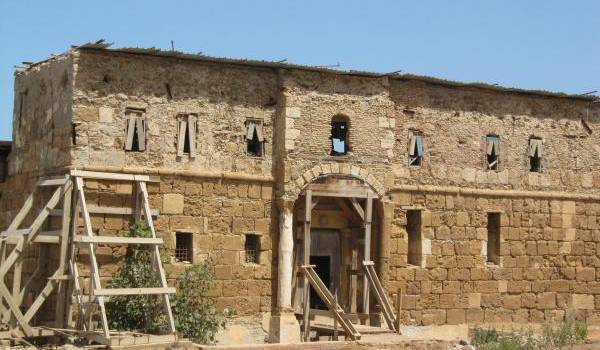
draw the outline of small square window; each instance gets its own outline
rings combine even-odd
[[[406,229],[408,237],[408,250],[407,263],[411,265],[421,266],[422,256],[422,241],[421,237],[422,231],[422,227],[421,210],[408,210],[406,216],[407,220],[407,224]]]
[[[176,239],[175,258],[177,262],[187,262],[191,263],[193,255],[193,242],[191,233],[183,232],[176,232]]]
[[[245,234],[245,241],[244,245],[245,251],[245,262],[252,264],[259,264],[260,259],[260,236],[256,234]]]
[[[501,217],[500,213],[488,213],[487,232],[487,262],[492,264],[499,265],[500,263],[500,241],[501,221]]]

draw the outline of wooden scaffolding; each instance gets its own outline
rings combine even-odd
[[[160,181],[157,177],[117,173],[105,173],[74,170],[64,176],[40,179],[36,185],[36,191],[29,195],[24,204],[7,229],[0,233],[0,321],[8,326],[8,330],[0,332],[0,338],[21,338],[54,335],[53,329],[73,329],[81,336],[105,345],[115,345],[123,341],[110,332],[104,303],[112,296],[133,295],[160,295],[166,316],[168,332],[167,336],[175,340],[175,328],[168,295],[175,293],[175,288],[169,288],[160,257],[159,247],[164,241],[156,236],[148,196],[147,183]],[[100,275],[96,252],[97,244],[110,245],[152,245],[154,268],[160,279],[160,286],[153,288],[131,288],[111,289],[103,288],[100,282]],[[134,208],[87,206],[84,182],[86,179],[103,180],[133,183]],[[38,244],[58,245],[58,266],[48,279],[41,291],[30,305],[24,304],[24,295],[33,282],[40,279],[40,272],[48,262],[38,257],[36,270],[22,284],[24,252]],[[114,215],[133,215],[136,221],[144,221],[151,234],[150,238],[132,237],[100,236],[95,234],[90,217],[91,213]],[[55,315],[53,325],[32,325],[34,317],[53,293],[55,297]],[[84,288],[80,285],[76,246],[87,248],[89,260],[89,288]],[[37,214],[29,227],[21,228],[26,217],[31,216],[35,195],[41,188],[55,188],[50,197]],[[60,228],[44,231],[50,216],[60,216]],[[11,291],[6,282],[8,276],[12,282]],[[100,324],[99,330],[95,330],[96,322]],[[163,335],[160,342],[168,341]]]

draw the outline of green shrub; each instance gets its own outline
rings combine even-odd
[[[572,318],[568,318],[555,327],[550,325],[545,325],[541,337],[535,337],[531,331],[512,332],[505,334],[499,334],[495,329],[475,329],[471,342],[480,350],[559,350],[572,347],[572,346],[585,340],[587,335],[587,325]]]
[[[224,318],[216,314],[213,301],[206,296],[213,284],[213,278],[208,261],[189,268],[177,278],[177,292],[174,297],[172,303],[173,312],[175,316],[177,330],[186,337],[197,343],[206,344],[212,344],[215,340],[215,335],[219,328],[224,326]]]
[[[220,327],[224,326],[224,318],[216,313],[213,302],[207,295],[214,282],[209,261],[189,268],[177,278],[177,293],[171,297],[171,305],[177,331],[184,336],[189,338],[198,343],[207,344],[214,343],[216,333]],[[106,305],[110,329],[121,330],[135,330],[147,333],[163,333],[167,328],[166,316],[162,304],[162,296],[158,295],[113,296]],[[107,284],[107,288],[139,288],[160,286],[160,277],[154,270],[152,250],[152,246],[146,245],[132,245],[128,248],[122,264],[116,274]],[[151,233],[143,223],[136,223],[131,229],[130,236],[139,237],[150,237]]]

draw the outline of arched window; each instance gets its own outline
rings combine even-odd
[[[334,156],[345,155],[348,151],[348,128],[349,124],[347,118],[343,116],[333,116],[331,123],[331,155]]]

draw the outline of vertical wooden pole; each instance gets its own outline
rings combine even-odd
[[[19,299],[20,292],[22,271],[23,263],[23,254],[20,254],[13,266],[13,277],[12,292],[13,300],[18,303],[16,304],[22,307],[22,300]],[[16,250],[23,251],[24,249],[24,243],[25,239],[22,237],[20,237],[15,247]]]
[[[370,253],[371,249],[371,232],[372,210],[372,203],[373,199],[371,190],[367,190],[366,209],[365,214],[364,225],[365,233],[364,242],[364,261],[371,261]],[[369,285],[368,278],[365,272],[363,275],[363,311],[367,317],[367,324],[371,323],[370,322],[369,309]]]
[[[72,199],[72,194],[73,190],[70,189],[65,191],[63,198],[63,211],[61,225],[61,230],[59,264],[59,270],[62,275],[67,275],[69,270],[68,261],[67,261],[69,253],[68,250],[70,241],[69,239]],[[67,321],[67,315],[70,317],[70,314],[66,314],[65,304],[69,302],[65,299],[70,298],[67,294],[69,280],[60,279],[58,282],[55,324],[57,328],[65,328],[65,324]],[[67,181],[71,181],[70,178],[67,177]]]
[[[336,341],[338,340],[338,325],[337,318],[333,314],[332,312],[333,324],[333,340]],[[335,304],[335,308],[337,308],[338,304],[338,291],[336,288],[334,296]]]
[[[397,305],[396,322],[396,330],[398,334],[401,334],[400,326],[401,322],[400,323],[401,317],[403,292],[401,287],[398,289],[397,300]]]
[[[305,198],[305,210],[304,233],[304,246],[303,263],[305,266],[310,265],[310,240],[311,220],[312,198],[312,191],[307,188]],[[309,317],[310,305],[310,286],[306,274],[303,281],[304,297],[303,319],[304,331],[304,341],[309,341],[310,331]]]

